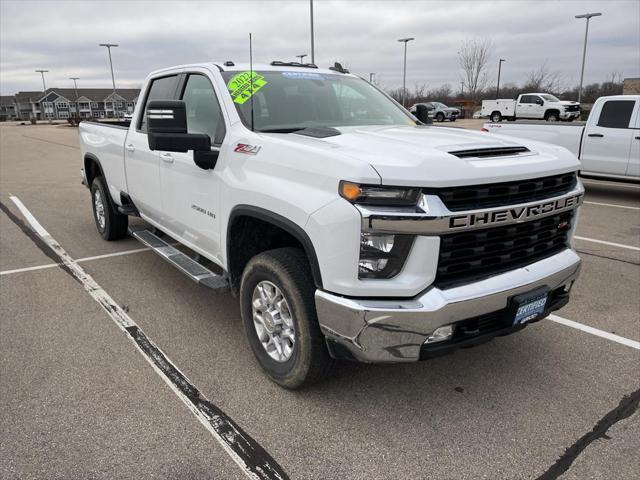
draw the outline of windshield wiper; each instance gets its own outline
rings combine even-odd
[[[257,130],[258,132],[265,133],[291,133],[303,130],[308,127],[290,127],[288,128],[277,128],[265,129]]]

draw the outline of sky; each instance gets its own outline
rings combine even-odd
[[[496,81],[498,58],[504,58],[500,83],[522,83],[530,72],[545,63],[550,70],[559,74],[563,86],[570,87],[579,83],[585,22],[574,18],[577,13],[602,12],[602,16],[591,19],[584,84],[604,81],[614,72],[626,77],[640,77],[640,0],[562,0],[392,1],[358,0],[342,1],[314,0],[316,65],[327,67],[339,60],[353,72],[367,78],[372,71],[385,88],[395,88],[402,84],[403,46],[396,40],[403,37],[416,37],[407,47],[407,87],[423,84],[432,89],[448,83],[458,92],[461,79],[457,53],[464,39],[489,39],[493,44],[488,71],[489,79]],[[120,46],[112,50],[116,87],[139,87],[149,71],[179,64],[209,61],[248,61],[248,33],[253,33],[254,63],[268,63],[273,60],[295,61],[297,55],[310,53],[309,0],[269,1],[92,1],[37,1],[0,0],[0,94],[9,95],[21,90],[42,90],[41,76],[34,69],[47,69],[47,87],[72,88],[71,76],[80,77],[79,87],[111,87],[111,82],[107,52],[99,43],[116,43]]]

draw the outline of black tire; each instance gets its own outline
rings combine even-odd
[[[557,112],[551,111],[552,112],[547,112],[545,115],[545,120],[548,122],[555,122],[559,121],[559,116]]]
[[[436,114],[436,120],[439,122],[444,122],[445,118],[443,113],[441,112],[440,112]]]
[[[287,389],[297,389],[308,386],[325,378],[331,371],[335,362],[329,355],[324,338],[319,326],[316,313],[314,297],[315,288],[309,263],[302,250],[295,248],[281,248],[264,252],[252,258],[244,269],[240,287],[240,298],[241,314],[248,341],[257,360],[268,376],[276,383]],[[291,355],[286,361],[278,361],[271,357],[259,339],[253,317],[253,297],[255,288],[263,281],[270,282],[279,288],[289,306],[295,332],[295,340]]]
[[[500,112],[493,112],[490,117],[491,122],[494,123],[500,123],[502,120],[502,116]]]
[[[452,117],[450,120],[451,122],[455,122],[456,121],[456,117]]]
[[[122,239],[126,236],[128,225],[128,216],[121,214],[117,211],[110,197],[103,178],[100,175],[94,178],[91,187],[91,201],[96,227],[102,238],[109,241]],[[103,215],[99,216],[104,219],[103,223],[99,218],[98,208],[96,199],[99,195],[103,210]]]

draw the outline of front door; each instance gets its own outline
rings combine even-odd
[[[535,114],[536,115],[535,111],[537,106],[535,102],[538,97],[533,95],[522,95],[519,100],[516,106],[516,116],[519,118],[536,118]]]
[[[616,175],[625,175],[627,171],[631,146],[635,130],[632,127],[631,121],[636,102],[632,99],[611,99],[602,103],[599,111],[593,111],[591,115],[595,115],[598,121],[590,122],[585,128],[581,154],[582,170],[588,172],[595,172]]]
[[[194,163],[193,151],[185,152],[159,152],[163,211],[166,216],[165,224],[171,232],[187,245],[210,257],[219,258],[220,242],[219,222],[220,182],[218,170],[203,170]],[[223,140],[226,131],[221,109],[211,82],[206,75],[199,73],[188,73],[184,82],[180,98],[185,102],[188,133],[204,133],[210,136],[213,148],[219,148]],[[223,160],[220,156],[218,164]]]
[[[162,202],[160,188],[159,155],[157,151],[150,151],[148,144],[146,117],[145,111],[147,102],[154,100],[167,100],[174,99],[178,78],[176,74],[151,80],[147,96],[136,120],[136,124],[131,126],[127,135],[125,145],[125,162],[129,195],[143,216],[147,217],[153,221],[162,223]]]

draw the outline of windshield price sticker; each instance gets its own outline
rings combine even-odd
[[[232,77],[227,85],[229,91],[234,102],[238,104],[244,104],[254,94],[267,84],[267,82],[263,76],[255,72],[242,72]]]

